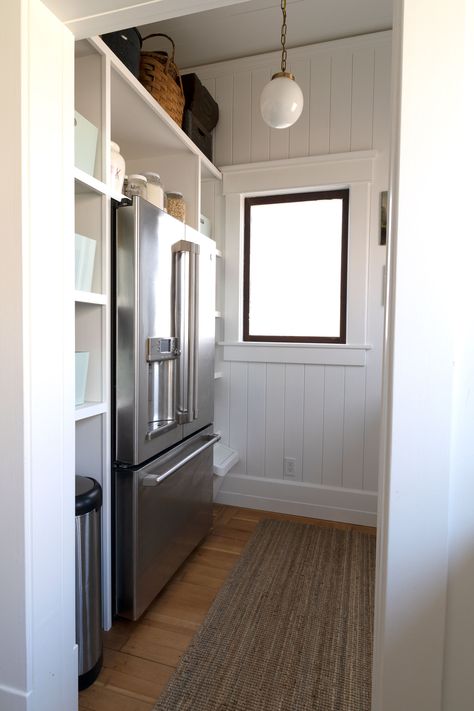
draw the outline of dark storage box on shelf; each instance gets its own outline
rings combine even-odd
[[[139,75],[140,59],[140,53],[142,40],[139,31],[135,28],[129,28],[119,31],[105,34],[101,36],[102,39],[129,70],[137,79]]]
[[[185,109],[190,110],[199,123],[202,129],[207,132],[211,132],[218,122],[219,112],[218,105],[207,90],[203,85],[195,73],[182,75],[182,80],[185,99]]]
[[[208,159],[212,162],[212,134],[204,129],[204,128],[193,113],[189,110],[185,109],[183,117],[183,130]]]

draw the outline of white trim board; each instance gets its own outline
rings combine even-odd
[[[225,361],[264,363],[287,363],[325,365],[366,366],[366,351],[371,349],[370,345],[357,346],[353,345],[336,345],[321,344],[321,347],[305,344],[276,344],[243,342],[229,343],[219,343],[223,348],[223,357]]]
[[[314,188],[348,185],[357,182],[370,182],[373,178],[374,162],[377,157],[377,150],[344,153],[265,161],[254,163],[224,166],[220,167],[223,177],[223,194],[239,193],[245,195],[258,191],[260,193],[282,191],[310,190]]]
[[[266,479],[230,473],[225,478],[216,498],[217,503],[315,518],[348,523],[373,526],[377,526],[377,493],[314,485],[284,480]]]
[[[243,295],[243,256],[244,196],[269,192],[326,189],[345,187],[350,188],[347,294],[347,344],[365,344],[367,337],[368,260],[372,178],[377,151],[362,151],[361,152],[258,163],[256,171],[252,164],[232,166],[223,169],[223,190],[225,194],[226,213],[225,310],[225,342],[241,342]],[[280,169],[274,174],[271,169],[277,163]]]

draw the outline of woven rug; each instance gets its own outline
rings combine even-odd
[[[179,664],[167,687],[154,707],[155,711],[370,711],[375,557],[375,538],[368,534],[273,520],[265,520],[259,523],[243,554],[216,598],[205,620]]]

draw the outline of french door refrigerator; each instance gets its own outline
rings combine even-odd
[[[115,517],[115,612],[131,619],[138,618],[188,555],[210,529],[212,520],[212,475],[213,445],[220,437],[213,433],[214,344],[215,322],[215,247],[214,242],[139,197],[134,197],[131,203],[118,206],[115,215],[115,253],[114,282],[115,322],[114,394],[115,427],[113,449],[115,453],[114,480]]]

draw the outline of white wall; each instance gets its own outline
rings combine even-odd
[[[3,505],[0,520],[0,553],[2,580],[0,587],[0,708],[4,711],[44,710],[65,711],[77,707],[74,613],[74,505],[73,392],[73,205],[72,156],[73,134],[73,37],[38,0],[26,0],[3,6],[0,34],[0,53],[3,70],[0,122],[0,146],[3,174],[2,258],[0,262],[0,323],[2,362],[0,373],[0,444],[1,452],[0,499]]]
[[[472,47],[472,1],[458,0],[451,3],[406,0],[397,2],[394,42],[397,73],[395,100],[396,116],[392,178],[393,210],[386,378],[385,388],[386,418],[383,459],[384,483],[380,499],[381,522],[378,549],[376,632],[373,711],[467,711],[473,708],[474,630],[474,568],[472,408],[473,363],[472,358],[473,323],[471,274],[472,230],[466,227],[463,207],[472,201]],[[470,34],[466,35],[465,14],[469,6]],[[470,111],[466,113],[465,92],[471,100]]]
[[[224,482],[218,499],[223,502],[298,512],[329,518],[375,523],[380,412],[385,248],[378,245],[378,192],[387,188],[388,170],[391,33],[382,33],[290,50],[289,65],[305,95],[305,108],[299,121],[290,129],[280,131],[268,129],[259,114],[259,95],[280,61],[278,52],[202,67],[195,70],[219,104],[220,117],[215,136],[215,161],[218,166],[271,162],[315,155],[330,156],[375,149],[374,172],[369,185],[369,217],[361,229],[369,230],[368,253],[352,253],[352,259],[359,259],[362,278],[367,280],[367,303],[363,305],[364,339],[348,342],[369,347],[363,367],[334,365],[331,360],[314,365],[290,358],[286,363],[225,361],[218,366],[224,377],[216,382],[216,427],[222,432],[224,441],[239,451],[240,461]],[[207,185],[203,186],[204,210],[215,211],[217,243],[224,253],[226,289],[225,301],[220,293],[220,309],[225,312],[225,333],[219,323],[220,337],[235,342],[236,295],[235,278],[240,246],[236,246],[236,235],[224,229],[220,196]],[[283,482],[283,457],[296,458],[298,483]]]
[[[474,439],[473,434],[474,412],[474,332],[472,314],[472,265],[474,261],[474,242],[471,230],[465,230],[463,213],[459,211],[457,220],[455,265],[456,269],[456,310],[455,327],[453,411],[449,516],[449,560],[443,692],[443,710],[468,711],[472,709],[474,697],[474,500]],[[474,137],[472,131],[474,120],[474,4],[471,0],[460,14],[459,21],[465,23],[464,46],[461,39],[462,23],[457,29],[461,54],[458,59],[464,66],[464,96],[459,108],[464,110],[459,125],[457,161],[462,158],[461,172],[462,180],[461,204],[469,204],[472,189],[471,168],[474,157]]]

